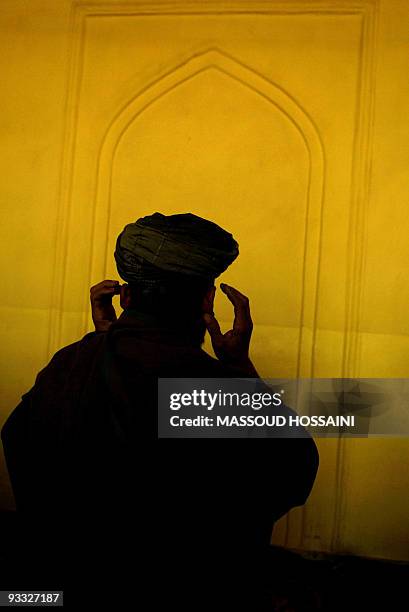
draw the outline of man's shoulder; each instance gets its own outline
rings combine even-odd
[[[208,378],[247,378],[250,377],[241,370],[241,369],[228,364],[223,362],[207,353],[204,349],[200,349],[200,359],[202,363],[208,372]]]
[[[79,350],[84,347],[90,347],[90,348],[99,346],[102,341],[105,334],[103,333],[89,332],[79,340],[72,343],[63,347],[57,351],[52,357],[51,361],[60,359],[76,355]]]
[[[77,341],[63,347],[54,354],[47,365],[37,374],[36,381],[37,386],[43,381],[51,376],[66,375],[74,363],[80,359],[84,361],[94,353],[103,341],[104,334],[99,334],[95,332],[89,332],[84,337]]]

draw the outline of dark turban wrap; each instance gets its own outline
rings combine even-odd
[[[140,218],[134,223],[128,224],[117,238],[115,254],[115,258],[119,274],[127,283],[137,283],[141,281],[159,281],[169,275],[186,275],[192,278],[208,280],[218,277],[235,260],[239,253],[238,246],[232,235],[214,223],[190,213],[166,216],[160,213]]]

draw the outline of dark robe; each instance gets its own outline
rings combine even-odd
[[[26,393],[3,427],[2,436],[7,464],[19,514],[24,518],[27,540],[34,538],[31,548],[41,549],[42,572],[67,589],[90,579],[89,567],[93,567],[106,587],[110,584],[120,585],[122,595],[132,588],[137,576],[142,585],[153,579],[157,588],[151,596],[161,607],[198,610],[199,602],[209,601],[224,589],[225,598],[243,588],[246,580],[253,585],[256,580],[257,552],[268,545],[274,522],[292,508],[305,502],[313,485],[318,465],[318,455],[313,439],[157,439],[157,377],[218,378],[237,376],[238,372],[208,355],[194,338],[179,329],[159,326],[152,317],[129,310],[123,313],[107,333],[88,333],[83,339],[60,350],[38,375],[34,387]]]

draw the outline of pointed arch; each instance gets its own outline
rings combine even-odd
[[[324,158],[323,149],[319,133],[311,118],[296,100],[275,83],[221,50],[213,48],[196,54],[192,56],[152,82],[127,101],[110,122],[103,137],[98,158],[95,196],[93,214],[93,244],[108,244],[112,178],[115,156],[122,139],[133,122],[144,113],[147,108],[176,88],[207,70],[217,70],[254,92],[272,105],[272,110],[281,112],[298,132],[306,149],[309,162],[306,221],[304,237],[304,256],[299,338],[298,362],[297,371],[299,376],[310,376],[313,370],[315,331],[320,254],[321,228],[324,174]],[[92,249],[91,254],[90,269],[92,278],[103,278],[106,270],[107,253],[101,254]]]

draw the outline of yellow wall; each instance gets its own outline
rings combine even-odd
[[[1,417],[3,421],[54,351],[92,329],[87,301],[89,286],[105,277],[116,278],[112,255],[115,238],[125,223],[156,210],[166,213],[190,211],[212,219],[231,230],[240,243],[241,256],[224,278],[250,295],[255,323],[252,357],[263,376],[407,376],[409,287],[404,269],[409,253],[409,217],[406,213],[409,124],[405,112],[408,107],[409,5],[405,0],[371,1],[179,3],[167,5],[166,15],[157,3],[95,1],[89,6],[65,0],[3,0],[1,17],[2,131],[2,241],[4,266],[2,311],[3,333],[0,368],[2,376]],[[315,489],[305,509],[293,511],[276,529],[274,541],[308,549],[342,551],[399,559],[408,558],[408,440],[320,440],[321,466]],[[2,507],[13,505],[4,466],[0,473]],[[219,299],[216,307],[223,322],[230,318],[228,307]]]

